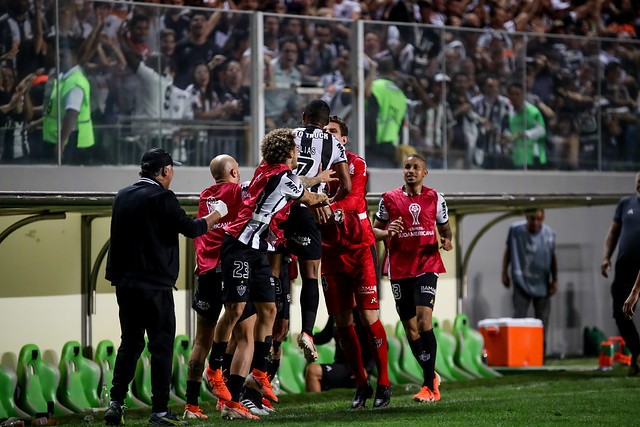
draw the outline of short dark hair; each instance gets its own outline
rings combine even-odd
[[[420,155],[421,154],[414,153],[407,156],[406,160],[408,160],[412,158],[415,158],[419,160],[423,163],[424,163],[426,169],[426,167],[427,163],[425,158]]]
[[[138,22],[145,22],[149,23],[149,18],[146,14],[140,13],[135,13],[132,17],[129,23],[129,28],[133,28]]]
[[[329,121],[330,109],[329,105],[324,101],[320,99],[315,99],[308,103],[305,108],[303,114],[306,122],[322,126],[326,125]]]
[[[291,156],[291,152],[296,148],[295,138],[292,130],[287,128],[278,128],[268,133],[263,139],[261,145],[261,152],[264,162],[271,164],[281,164],[286,163],[287,159]]]
[[[331,115],[329,118],[329,122],[333,122],[339,125],[341,135],[344,136],[348,136],[348,127],[346,123],[339,116],[335,115]]]
[[[299,53],[299,47],[297,41],[294,37],[289,36],[285,36],[287,37],[284,37],[279,40],[279,50],[282,51],[285,44],[290,43],[292,43],[296,45],[296,49],[297,49]]]

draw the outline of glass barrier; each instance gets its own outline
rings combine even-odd
[[[557,21],[544,33],[520,33],[481,29],[479,22],[466,18],[453,27],[307,16],[133,2],[73,0],[17,0],[4,6],[8,18],[0,23],[2,34],[12,35],[0,43],[0,163],[27,164],[137,165],[143,152],[154,146],[164,147],[187,166],[206,166],[215,154],[230,153],[244,166],[256,166],[261,137],[274,127],[299,127],[305,104],[320,97],[349,124],[352,150],[364,155],[370,167],[398,167],[405,156],[415,152],[426,157],[429,168],[505,170],[584,170],[623,171],[640,169],[640,145],[638,127],[638,61],[640,44],[634,39],[573,36]],[[262,45],[262,52],[252,53],[250,47]],[[534,28],[552,24],[536,22]]]

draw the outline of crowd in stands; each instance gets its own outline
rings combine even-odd
[[[639,110],[640,48],[640,6],[632,0],[368,0],[269,0],[167,0],[148,2],[69,0],[17,0],[4,3],[0,12],[0,158],[3,163],[57,162],[60,154],[64,162],[107,164],[138,161],[139,154],[152,144],[172,149],[175,157],[192,165],[225,151],[246,165],[252,103],[250,87],[253,67],[250,50],[254,11],[263,11],[265,129],[298,126],[302,107],[311,97],[321,97],[329,103],[333,113],[349,119],[354,102],[355,62],[365,70],[365,94],[368,108],[366,137],[368,149],[377,146],[385,101],[373,88],[391,60],[391,68],[386,76],[406,98],[406,107],[396,140],[389,142],[399,154],[416,151],[424,154],[433,168],[635,170],[640,162]],[[95,141],[84,156],[66,156],[66,151],[51,150],[43,135],[43,118],[48,113],[54,83],[79,64],[90,85],[90,105]],[[364,20],[363,58],[352,61],[355,20]],[[64,105],[81,105],[79,100],[71,96]]]

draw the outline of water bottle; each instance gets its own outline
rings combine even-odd
[[[100,395],[99,400],[101,407],[108,407],[110,402],[109,390],[108,389],[106,385],[103,385],[101,391]]]

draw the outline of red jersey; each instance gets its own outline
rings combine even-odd
[[[342,209],[344,213],[344,220],[342,224],[329,224],[322,227],[323,247],[333,250],[345,251],[375,244],[375,238],[369,218],[366,198],[368,177],[366,163],[361,157],[354,153],[346,151],[347,159],[352,186],[351,192],[341,200],[334,202],[330,205],[333,210]]]
[[[246,245],[258,250],[269,251],[274,251],[277,238],[272,228],[272,220],[277,213],[288,206],[292,201],[300,198],[304,193],[304,188],[300,180],[286,164],[271,165],[263,162],[257,167],[252,180],[248,187],[246,196],[235,220],[225,227],[225,232]]]
[[[439,242],[435,223],[442,224],[448,223],[448,215],[446,203],[443,197],[433,189],[423,186],[422,191],[419,195],[410,196],[405,191],[403,187],[384,193],[376,217],[383,222],[390,222],[402,216],[404,231],[389,239],[388,246],[390,264],[389,279],[400,279],[413,278],[425,273],[442,273],[446,271],[439,252]]]
[[[223,183],[219,184],[215,184],[201,192],[200,196],[197,219],[207,215],[211,212],[212,203],[218,200],[222,200],[227,205],[228,213],[223,219],[212,227],[213,228],[203,235],[194,239],[194,244],[196,255],[196,261],[195,274],[200,275],[216,267],[219,263],[220,251],[222,243],[225,233],[223,228],[231,223],[232,220],[237,217],[240,208],[242,204],[242,193],[240,184],[232,183]]]

